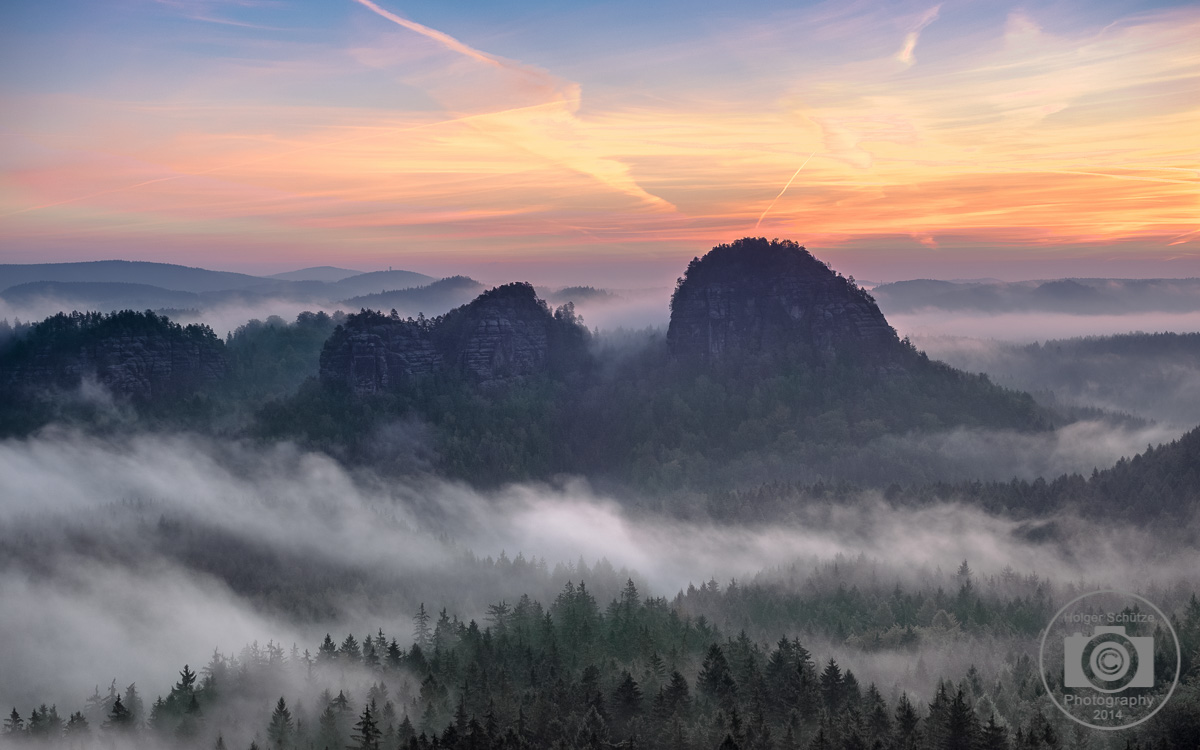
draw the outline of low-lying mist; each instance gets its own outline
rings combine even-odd
[[[1040,312],[1018,312],[991,314],[972,314],[959,311],[926,310],[908,313],[887,314],[888,321],[901,335],[924,339],[939,336],[979,338],[1024,343],[1082,336],[1101,336],[1143,331],[1150,332],[1200,332],[1200,311],[1177,313],[1135,313],[1084,315]]]
[[[603,607],[631,576],[647,595],[672,596],[692,583],[771,576],[770,570],[815,570],[823,561],[866,557],[884,588],[953,570],[966,558],[977,571],[1016,570],[1062,586],[1103,584],[1139,590],[1188,580],[1200,566],[1200,550],[1168,547],[1149,532],[1112,527],[1101,519],[1055,517],[1053,535],[1030,533],[1039,525],[999,518],[960,503],[896,509],[870,493],[844,505],[823,504],[797,509],[795,522],[785,525],[731,526],[703,520],[682,521],[626,510],[625,498],[600,494],[578,479],[547,485],[514,485],[486,493],[428,476],[400,482],[345,468],[329,458],[284,444],[223,443],[183,434],[144,434],[108,439],[48,429],[34,438],[0,443],[0,597],[0,629],[11,642],[29,646],[0,650],[0,706],[38,700],[76,706],[95,685],[136,682],[152,695],[165,674],[207,658],[214,647],[229,653],[254,640],[310,648],[327,632],[386,630],[404,636],[418,604],[482,621],[486,605],[522,595],[549,602],[567,581],[584,579]]]

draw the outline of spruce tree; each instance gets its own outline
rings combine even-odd
[[[987,724],[983,727],[979,746],[981,750],[1009,750],[1009,741],[1007,728],[997,723],[995,714],[993,712]]]
[[[294,724],[292,716],[282,695],[278,701],[273,712],[267,731],[270,746],[276,750],[282,750],[291,744],[294,728]]]
[[[25,722],[15,707],[5,721],[3,727],[3,733],[7,736],[23,734],[24,730]]]
[[[129,731],[133,728],[133,716],[124,705],[120,696],[118,695],[115,700],[111,711],[107,719],[103,725],[103,729],[118,733],[125,733]]]
[[[431,644],[432,632],[429,624],[430,617],[426,610],[424,603],[420,603],[417,614],[413,617],[414,629],[414,637],[415,643],[423,649],[428,649]]]
[[[380,750],[381,732],[373,715],[370,703],[366,704],[358,722],[354,725],[355,733],[352,737],[356,744],[352,746],[358,750]]]

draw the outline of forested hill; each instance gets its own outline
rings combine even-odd
[[[226,362],[223,344],[206,325],[182,326],[152,312],[126,311],[112,314],[92,313],[58,314],[32,326],[21,335],[10,339],[0,353],[0,381],[11,395],[52,388],[71,389],[90,379],[119,396],[141,399],[187,396],[204,386],[225,377]]]
[[[369,312],[346,316],[305,313],[291,325],[281,320],[239,327],[225,348],[206,328],[182,328],[150,313],[57,316],[29,335],[0,368],[9,383],[70,389],[93,378],[123,400],[137,401],[169,394],[191,399],[175,416],[188,429],[291,439],[351,462],[378,463],[378,432],[393,423],[419,425],[431,445],[435,472],[483,486],[570,473],[650,492],[737,487],[752,483],[850,477],[875,464],[870,448],[883,436],[937,432],[957,427],[1042,431],[1064,420],[1038,406],[1031,397],[929,359],[895,334],[866,292],[794,243],[749,239],[719,247],[691,264],[672,301],[671,325],[666,337],[652,331],[592,337],[570,302],[552,310],[528,283],[509,284],[489,291],[436,319]],[[22,434],[62,415],[44,400],[7,406],[0,431]],[[879,481],[911,481],[921,474],[893,461]],[[68,321],[78,329],[73,341],[46,338]],[[153,335],[122,329],[135,325],[157,330]],[[378,469],[411,465],[388,460]]]
[[[965,501],[996,513],[1025,518],[1047,517],[1068,508],[1088,515],[1152,524],[1157,528],[1195,540],[1194,520],[1200,513],[1200,426],[1176,440],[1160,446],[1148,446],[1143,453],[1119,460],[1114,466],[1093,472],[1089,478],[1075,473],[1054,478],[1003,482],[937,482],[887,487],[883,497],[896,505],[920,505],[950,501]],[[707,511],[715,518],[731,521],[756,521],[786,518],[810,503],[833,501],[851,503],[863,498],[863,485],[844,483],[766,483],[753,488],[710,493]]]
[[[548,348],[550,332],[576,330],[575,312],[566,306],[553,316],[524,284],[519,307],[495,308],[488,293],[445,318],[467,320],[474,342],[448,353],[434,344],[439,325],[357,316],[331,338],[322,359],[322,388],[308,388],[292,401],[265,409],[260,425],[266,435],[297,438],[352,459],[369,451],[368,439],[383,421],[414,417],[433,426],[441,472],[483,484],[575,473],[656,490],[828,475],[829,461],[846,449],[889,434],[936,431],[958,426],[1028,430],[1048,429],[1054,419],[1027,396],[929,359],[898,338],[865,291],[794,243],[749,239],[718,248],[691,264],[672,301],[671,327],[665,340],[656,333],[610,345],[601,336],[586,359],[573,347]],[[463,380],[420,377],[427,372],[455,372],[445,364],[470,355],[470,370],[488,375]],[[517,367],[526,375],[503,389],[480,389],[471,383],[504,381],[489,375]]]

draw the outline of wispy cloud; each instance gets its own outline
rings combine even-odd
[[[914,62],[913,54],[922,30],[938,18],[941,6],[940,4],[926,11],[906,35],[901,49],[897,52],[896,59],[908,66]]]

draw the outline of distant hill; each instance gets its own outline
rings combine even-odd
[[[345,269],[331,266],[319,266],[270,275],[268,278],[286,281],[316,281],[334,283],[353,276],[362,275],[361,271]]]
[[[20,284],[0,292],[0,299],[14,306],[25,307],[52,302],[68,310],[111,312],[126,309],[141,310],[171,308],[195,308],[200,300],[200,296],[191,292],[170,290],[146,284],[111,282],[64,282],[43,281]]]
[[[354,297],[341,302],[348,310],[365,309],[387,312],[393,309],[404,316],[414,316],[421,312],[430,317],[439,315],[473,300],[483,291],[483,285],[467,276],[455,276],[442,279],[426,285],[412,288]]]
[[[433,277],[410,271],[396,270],[365,273],[346,278],[332,285],[334,294],[343,299],[371,294],[410,288],[429,284],[437,280]]]
[[[1141,312],[1187,312],[1200,310],[1200,279],[1093,279],[1080,278],[1042,281],[1003,282],[997,281],[976,281],[962,282],[921,279],[882,284],[873,288],[871,292],[886,313],[902,313],[928,309],[996,314],[1007,312],[1058,312],[1076,314],[1115,314]]]
[[[995,383],[1036,394],[1046,403],[1048,395],[1056,405],[1091,407],[1126,413],[1180,427],[1200,424],[1200,401],[1197,397],[1197,386],[1200,382],[1200,333],[1137,333],[1109,336],[1051,340],[1026,345],[955,337],[929,337],[916,340],[930,355],[964,371],[986,373]]]
[[[38,264],[0,264],[0,291],[25,283],[43,281],[66,282],[107,282],[149,285],[171,290],[197,293],[201,292],[252,288],[272,284],[271,280],[239,273],[216,271],[171,264],[134,261],[107,260],[88,262]]]
[[[317,306],[333,304],[342,300],[366,294],[405,289],[430,284],[436,280],[422,274],[401,270],[361,274],[347,269],[318,267],[280,274],[269,278],[168,264],[130,261],[99,261],[83,263],[24,264],[0,265],[0,297],[27,315],[40,316],[56,311],[87,310],[112,311],[124,309],[203,308],[231,304],[251,305],[280,300]],[[438,311],[443,312],[474,297],[481,287],[477,285],[473,294],[456,296]]]
[[[616,300],[618,296],[607,290],[588,286],[571,286],[552,291],[545,295],[545,299],[552,304],[559,305],[568,302],[576,303],[601,302]]]

